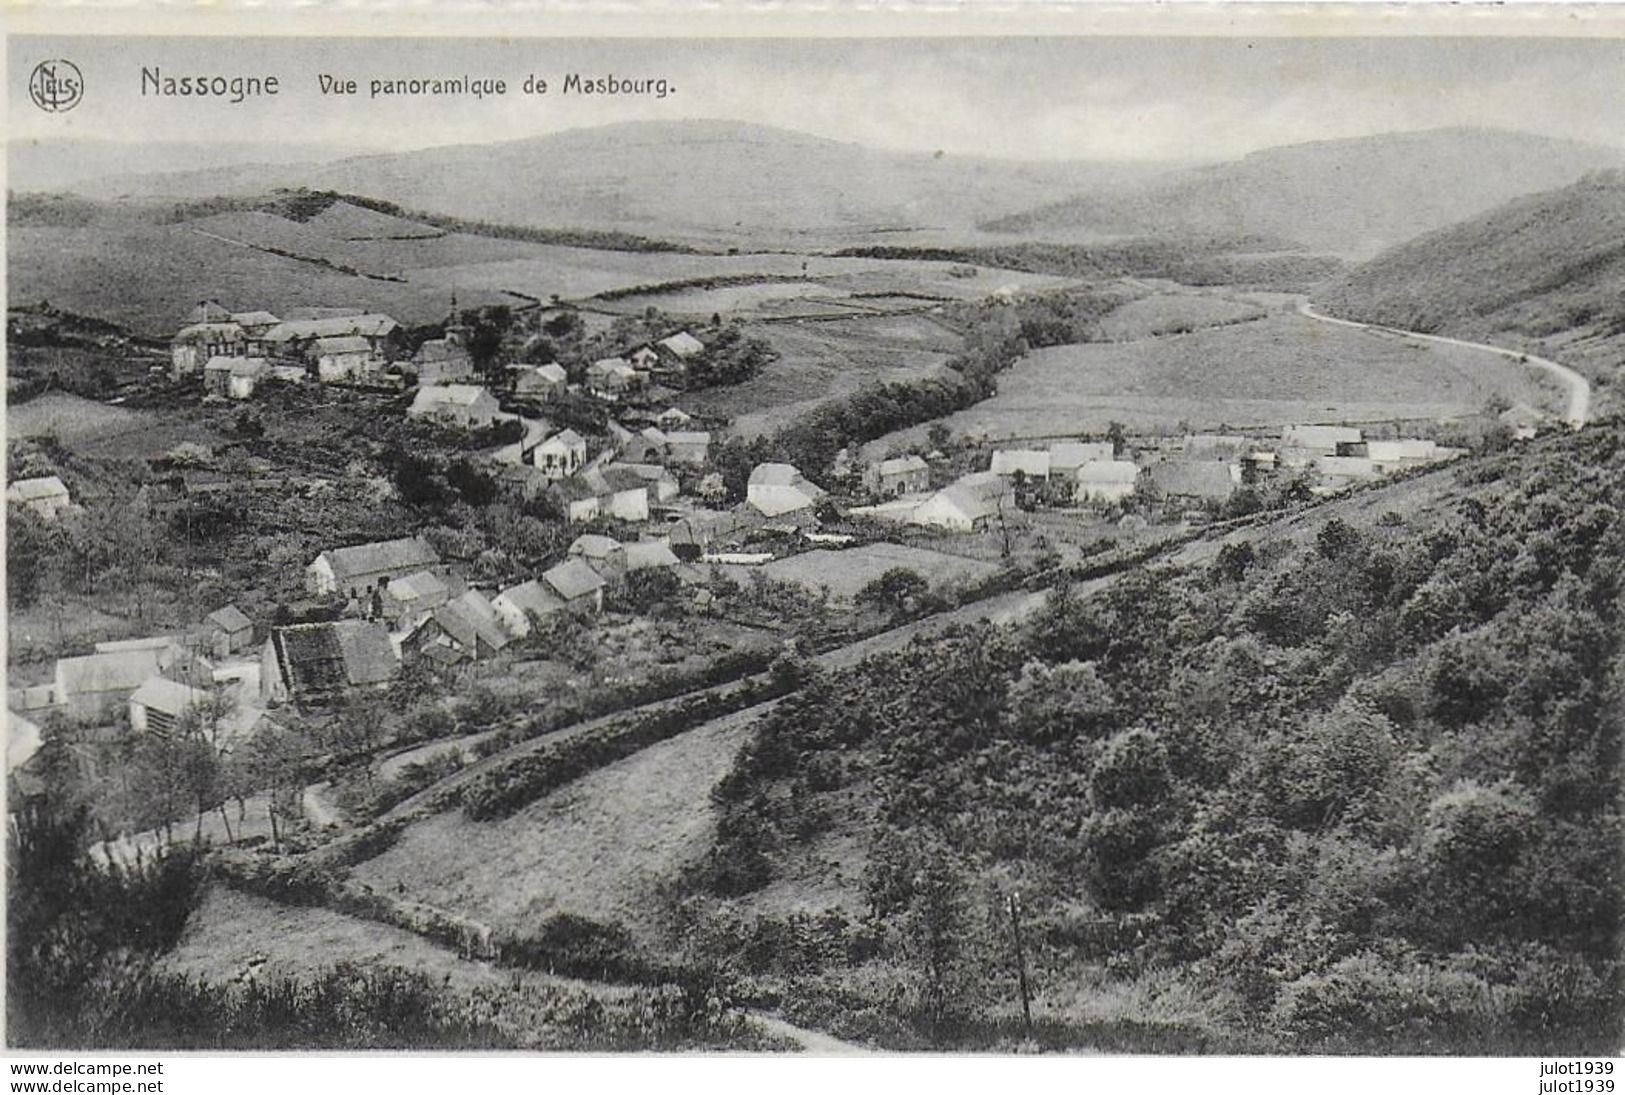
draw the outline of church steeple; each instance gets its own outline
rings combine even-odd
[[[450,305],[450,311],[445,328],[445,339],[448,345],[454,347],[467,347],[469,328],[463,324],[457,306],[455,291],[452,291]]]

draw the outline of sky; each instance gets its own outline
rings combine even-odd
[[[1381,132],[1457,126],[1502,127],[1625,147],[1625,41],[1549,39],[1061,38],[590,40],[11,37],[7,42],[8,122],[13,142],[53,142],[65,138],[200,144],[214,152],[176,149],[166,166],[182,169],[282,147],[281,159],[319,149],[380,151],[518,138],[630,119],[726,118],[773,125],[883,148],[1022,159],[1179,160],[1232,158],[1263,147]],[[140,95],[143,67],[169,74],[277,75],[282,93],[241,104]],[[507,80],[510,94],[489,98],[368,98],[370,79],[465,75]],[[66,113],[41,112],[27,96],[29,75],[40,60],[71,59],[84,74],[84,99]],[[675,90],[665,98],[561,96],[558,83],[571,71],[585,76],[664,77]],[[360,95],[337,97],[319,94],[318,74],[358,80]],[[548,96],[525,96],[519,89],[530,73],[552,84]]]

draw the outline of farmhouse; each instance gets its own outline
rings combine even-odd
[[[408,411],[410,417],[432,419],[465,428],[488,427],[501,412],[496,398],[483,387],[459,384],[423,386],[419,388]]]
[[[534,465],[551,479],[564,479],[575,474],[585,465],[587,448],[585,439],[572,429],[567,428],[538,445],[534,453]]]
[[[617,400],[636,391],[642,384],[644,374],[639,373],[624,358],[612,357],[596,360],[589,365],[586,372],[586,385],[592,393],[608,400]]]
[[[605,466],[605,472],[619,472],[623,470],[641,479],[652,494],[652,501],[657,504],[667,502],[678,496],[680,489],[679,483],[669,470],[659,464],[647,463],[616,463]]]
[[[1337,456],[1320,456],[1315,463],[1316,470],[1322,478],[1324,487],[1334,490],[1345,488],[1357,482],[1371,479],[1377,476],[1378,472],[1372,460],[1367,457]]]
[[[347,335],[317,338],[310,353],[316,363],[318,378],[325,383],[348,380],[366,374],[382,363],[369,340],[359,335]]]
[[[491,604],[476,591],[468,591],[461,596],[435,608],[402,643],[403,656],[409,660],[428,655],[441,662],[453,662],[465,659],[476,661],[499,652],[512,641]],[[431,654],[433,647],[442,648]]]
[[[553,482],[548,491],[555,498],[569,523],[578,523],[596,519],[602,511],[602,499],[598,488],[579,477]]]
[[[1172,499],[1212,501],[1224,501],[1241,485],[1241,465],[1222,463],[1216,460],[1169,460],[1153,466],[1148,472],[1148,477],[1153,487],[1165,497]]]
[[[317,556],[307,567],[307,588],[316,595],[337,594],[352,598],[370,593],[391,580],[420,570],[438,568],[442,562],[433,548],[417,537],[370,543],[328,550]]]
[[[1183,454],[1186,461],[1214,461],[1233,463],[1245,457],[1253,448],[1253,439],[1238,435],[1214,434],[1190,434],[1183,439]]]
[[[1014,497],[1009,484],[1003,477],[991,472],[967,475],[938,491],[907,515],[909,523],[959,532],[973,532],[986,528],[1005,508],[1014,508]]]
[[[666,449],[668,459],[673,463],[692,465],[703,465],[708,459],[711,436],[708,431],[673,431],[666,433]]]
[[[1121,460],[1097,460],[1087,462],[1078,469],[1073,499],[1081,503],[1113,503],[1121,501],[1133,493],[1136,487],[1140,468],[1134,462]]]
[[[1421,466],[1441,459],[1442,453],[1437,443],[1431,440],[1409,439],[1393,440],[1372,440],[1366,443],[1366,453],[1378,474],[1389,474],[1398,471]]]
[[[685,329],[655,343],[659,350],[680,361],[686,361],[702,353],[705,349],[705,344]]]
[[[640,522],[649,520],[649,484],[638,474],[623,466],[609,465],[602,468],[593,468],[583,472],[580,478],[599,499],[599,512],[627,522]]]
[[[344,620],[333,622],[293,625],[274,628],[261,653],[261,695],[267,702],[292,702],[301,706],[327,706],[354,690],[374,690],[388,686],[399,673],[399,661],[390,637],[380,624],[362,620]]]
[[[1085,463],[1098,460],[1111,460],[1115,458],[1115,447],[1111,441],[1091,442],[1078,442],[1065,441],[1052,443],[1049,448],[1050,474],[1075,481],[1077,470]]]
[[[1290,425],[1283,430],[1283,447],[1302,451],[1314,456],[1336,455],[1339,445],[1358,444],[1363,440],[1361,430],[1354,427],[1307,425]]]
[[[375,312],[348,315],[286,320],[266,330],[262,341],[267,351],[283,357],[300,357],[310,355],[319,340],[357,337],[365,340],[371,357],[380,361],[389,359],[399,344],[400,326],[392,317]]]
[[[7,488],[6,497],[7,503],[24,506],[46,520],[54,520],[61,511],[73,505],[68,489],[60,478],[55,475],[14,481]]]
[[[827,492],[805,478],[799,470],[792,465],[780,463],[765,463],[755,466],[749,478],[747,488],[747,502],[764,516],[773,517],[810,508]]]
[[[624,574],[628,570],[626,548],[614,538],[598,534],[585,534],[573,541],[566,552],[571,559],[578,559],[590,566],[599,576],[607,580],[612,580]]]
[[[514,395],[535,399],[551,399],[564,392],[567,385],[567,376],[563,367],[555,363],[544,365],[524,365],[510,366]]]
[[[253,645],[254,627],[251,619],[234,604],[229,604],[206,616],[205,622],[209,629],[208,633],[210,645],[217,658],[224,658],[247,649]]]
[[[124,704],[141,684],[160,670],[158,651],[150,647],[63,658],[56,662],[53,694],[57,705],[77,719],[103,719]]]
[[[454,333],[448,332],[447,338],[425,340],[413,356],[411,364],[420,384],[443,384],[464,380],[473,376],[475,371],[472,358],[463,343]]]
[[[271,373],[271,364],[263,357],[226,357],[218,356],[210,359],[205,365],[203,371],[203,382],[206,393],[238,400],[251,398],[259,382]]]
[[[922,492],[929,488],[929,468],[924,459],[917,455],[909,455],[882,461],[870,467],[865,473],[865,483],[871,492],[888,497],[896,497],[904,494]]]
[[[532,629],[532,622],[564,607],[564,601],[538,580],[532,579],[501,591],[492,601],[492,608],[508,632],[516,638],[524,638]]]
[[[1029,479],[1048,479],[1051,470],[1050,453],[1042,450],[996,450],[992,455],[989,471],[1004,476],[1013,476],[1018,473]]]
[[[445,580],[433,570],[422,570],[388,582],[383,592],[381,608],[384,616],[398,626],[418,618],[451,600],[451,589]]]
[[[605,580],[581,559],[569,559],[544,572],[542,580],[568,608],[587,608],[594,612],[601,611]]]
[[[241,327],[250,343],[260,341],[267,332],[282,321],[269,311],[258,310],[231,314],[229,320]]]
[[[171,736],[185,716],[204,707],[210,699],[206,691],[156,675],[145,680],[129,698],[129,716],[131,729],[139,734],[149,732],[166,737]]]
[[[644,540],[625,545],[625,562],[627,573],[648,569],[664,569],[678,566],[680,561],[666,540]]]
[[[200,373],[207,362],[215,357],[242,357],[247,353],[247,337],[242,326],[228,320],[221,322],[201,322],[182,328],[174,337],[171,344],[171,377],[177,380],[187,376]]]

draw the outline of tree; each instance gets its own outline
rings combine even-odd
[[[907,567],[892,567],[860,589],[855,598],[857,603],[901,615],[912,609],[929,591],[929,582],[917,572]]]

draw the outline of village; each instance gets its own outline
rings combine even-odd
[[[698,672],[727,651],[772,657],[1008,587],[1010,572],[1074,561],[1118,543],[1144,543],[1285,502],[1326,495],[1449,460],[1464,451],[1418,437],[1367,437],[1358,426],[1292,425],[1278,432],[1052,438],[1016,443],[944,436],[865,462],[842,448],[819,484],[790,462],[757,461],[733,494],[718,449],[729,424],[685,413],[682,392],[725,328],[687,328],[647,316],[659,334],[589,360],[534,362],[536,337],[512,332],[476,360],[475,333],[453,303],[444,327],[409,350],[404,327],[387,315],[320,308],[285,317],[202,302],[171,343],[166,381],[204,403],[269,404],[302,387],[394,394],[407,419],[488,442],[473,457],[498,490],[546,507],[566,529],[561,554],[533,572],[494,574],[445,557],[421,536],[328,545],[303,566],[303,601],[253,616],[236,603],[197,605],[198,619],[160,634],[106,637],[89,652],[62,652],[46,680],[11,687],[8,766],[24,796],[39,786],[41,726],[48,718],[75,728],[83,767],[106,770],[109,743],[176,736],[201,737],[222,761],[246,753],[264,728],[320,727],[360,697],[422,693],[401,683],[430,681],[429,694],[444,700],[500,675],[510,662],[561,661],[572,668],[537,678],[511,707],[681,663]],[[82,520],[84,510],[60,475],[14,480],[6,499],[48,524]],[[622,659],[618,676],[585,650],[647,631],[650,616],[690,621],[655,639],[654,662]],[[331,823],[340,810],[305,799],[293,821]],[[412,744],[398,732],[370,744]],[[192,480],[199,493],[221,485]]]

